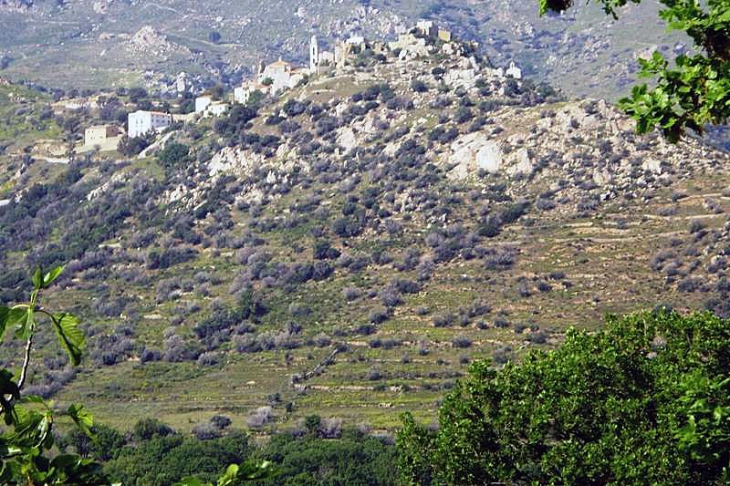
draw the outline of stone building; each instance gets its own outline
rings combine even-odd
[[[320,67],[325,66],[330,66],[334,65],[335,61],[335,57],[333,52],[329,51],[322,51],[319,56],[320,64],[319,62]]]
[[[346,40],[345,44],[353,46],[356,48],[361,50],[365,48],[366,46],[366,42],[364,37],[360,35],[352,35]]]
[[[453,37],[451,32],[447,30],[443,29],[438,29],[438,39],[444,42],[451,42]]]
[[[429,46],[425,38],[416,37],[413,33],[407,33],[399,36],[397,40],[389,43],[389,47],[391,51],[400,51],[399,58],[401,60],[409,60],[421,57],[427,57],[430,53]]]
[[[255,81],[249,81],[238,87],[234,88],[234,100],[236,103],[245,104],[250,100],[251,96],[254,92],[259,91],[262,93],[267,93],[269,88],[269,87],[259,82]]]
[[[206,108],[204,112],[204,117],[218,117],[224,115],[229,109],[229,104],[221,101],[216,101],[209,104]]]
[[[279,60],[266,66],[263,71],[259,76],[259,82],[263,84],[270,83],[269,88],[271,94],[276,94],[286,89],[290,89],[296,87],[305,77],[309,72],[305,69],[295,69],[291,63],[284,61],[280,58]]]
[[[436,36],[438,32],[437,28],[433,21],[423,20],[418,21],[416,27],[419,32],[423,35],[430,38]]]
[[[85,128],[84,145],[87,146],[101,145],[109,139],[119,136],[121,132],[119,128],[113,125],[101,125]]]

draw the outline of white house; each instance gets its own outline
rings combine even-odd
[[[417,21],[417,30],[423,35],[429,37],[436,37],[438,30],[433,21],[423,20]]]
[[[520,68],[518,68],[514,62],[510,62],[510,64],[509,68],[505,71],[506,76],[511,77],[518,80],[522,78],[522,72]]]
[[[322,65],[334,65],[335,61],[335,56],[333,52],[329,51],[321,51],[319,57],[319,64]]]
[[[221,101],[217,101],[209,104],[205,110],[205,117],[217,117],[221,116],[227,112],[229,108],[229,104]]]
[[[299,82],[303,80],[308,71],[305,69],[295,69],[291,63],[283,61],[281,58],[279,60],[266,66],[263,71],[259,76],[259,82],[263,83],[268,80],[271,83],[270,88],[272,94],[275,94],[286,89],[290,89],[296,87]]]
[[[172,124],[172,115],[165,113],[139,110],[128,115],[128,134],[130,138],[138,137],[146,134],[150,132],[160,132]]]
[[[352,35],[346,40],[346,44],[355,46],[360,47],[364,47],[365,43],[366,42],[364,37],[360,35]]]
[[[236,87],[233,94],[235,102],[241,104],[246,104],[248,101],[252,92],[247,85],[241,85],[243,86]]]
[[[195,99],[195,112],[200,113],[204,112],[213,101],[211,96],[207,95],[203,96],[200,96]]]

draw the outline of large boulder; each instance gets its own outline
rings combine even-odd
[[[474,133],[461,137],[451,144],[452,153],[447,161],[454,166],[450,173],[450,177],[457,179],[463,179],[475,174],[479,169],[484,170],[490,173],[497,173],[502,169],[503,161],[503,156],[500,142],[488,139],[483,133]]]

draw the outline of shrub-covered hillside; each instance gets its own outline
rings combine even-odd
[[[498,364],[529,349],[549,348],[562,341],[566,327],[595,328],[604,314],[664,304],[681,308],[708,308],[727,315],[727,155],[690,138],[674,147],[657,136],[635,137],[632,124],[603,100],[565,101],[546,85],[497,77],[464,45],[460,50],[405,62],[366,50],[349,72],[318,76],[278,98],[235,107],[227,117],[171,128],[166,147],[146,157],[92,154],[49,169],[41,159],[8,157],[9,167],[24,167],[25,176],[9,170],[0,217],[3,299],[12,300],[25,291],[26,267],[66,262],[61,294],[48,296],[53,304],[83,315],[90,348],[82,370],[73,373],[61,356],[45,349],[44,363],[30,376],[29,390],[47,397],[84,402],[101,421],[128,430],[140,417],[155,415],[179,430],[190,430],[224,412],[237,427],[263,432],[288,426],[313,413],[351,425],[395,426],[398,411],[411,410],[420,419],[434,419],[438,400],[475,358],[491,357]]]

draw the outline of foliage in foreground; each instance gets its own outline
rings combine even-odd
[[[124,484],[151,485],[170,485],[190,476],[195,476],[201,481],[212,481],[230,464],[242,462],[250,456],[250,448],[247,436],[239,434],[207,441],[201,441],[194,438],[175,434],[171,431],[166,435],[136,436],[133,445],[125,442],[115,450],[113,455],[105,465],[105,470]]]
[[[30,395],[21,396],[30,364],[34,337],[39,325],[45,321],[50,324],[73,365],[79,365],[85,341],[76,318],[68,313],[53,313],[41,306],[40,296],[61,274],[63,268],[59,267],[45,274],[38,268],[32,277],[33,289],[28,302],[10,307],[0,306],[0,339],[4,338],[7,327],[13,327],[15,337],[26,342],[22,365],[16,376],[8,369],[0,369],[0,412],[5,424],[0,435],[0,483],[10,485],[56,485],[93,485],[110,484],[102,471],[101,464],[74,454],[50,454],[54,444],[53,428],[55,415],[50,405],[39,397]],[[93,418],[80,405],[72,404],[65,412],[85,435],[92,436]]]
[[[670,67],[669,62],[657,51],[650,60],[640,60],[642,77],[655,77],[656,85],[652,90],[646,84],[634,86],[631,97],[621,100],[621,107],[637,121],[637,131],[643,134],[659,127],[671,141],[677,142],[687,128],[701,133],[706,124],[723,125],[730,117],[730,3],[726,0],[709,0],[705,2],[690,0],[659,0],[665,8],[659,13],[672,29],[685,32],[694,42],[697,53],[690,55],[681,55],[676,58],[676,66]],[[573,0],[539,0],[540,14],[550,11],[562,12],[573,5]],[[641,0],[597,0],[607,13],[617,18],[617,9],[630,2],[639,4]]]
[[[499,372],[484,363],[474,364],[468,377],[447,396],[439,412],[440,430],[431,432],[406,415],[398,439],[401,472],[406,483],[468,485],[502,482],[509,484],[726,484],[730,479],[730,322],[706,313],[687,317],[663,311],[622,318],[609,318],[604,330],[592,334],[573,330],[568,333],[564,344],[556,351],[530,353],[521,364],[509,364]]]
[[[170,429],[151,435],[135,433],[133,437],[126,439],[118,432],[104,427],[107,431],[104,436],[110,438],[107,447],[95,448],[89,451],[96,458],[106,460],[105,471],[123,483],[141,486],[162,486],[176,484],[187,486],[203,485],[217,479],[217,485],[233,485],[256,479],[256,484],[271,485],[320,485],[324,484],[361,485],[382,485],[395,484],[395,448],[382,440],[354,430],[344,430],[339,438],[321,438],[311,431],[302,435],[283,433],[276,434],[261,448],[253,445],[248,437],[236,431],[227,436],[206,440],[174,434]],[[85,448],[81,442],[73,441],[77,451]],[[232,469],[228,464],[241,464]]]

